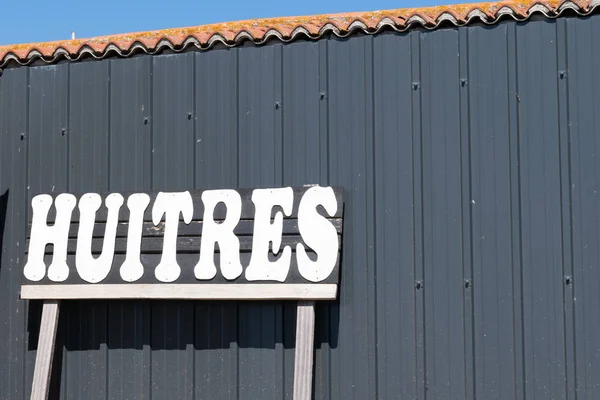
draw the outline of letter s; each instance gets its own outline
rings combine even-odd
[[[300,202],[298,214],[299,231],[305,243],[317,253],[317,261],[311,261],[307,255],[303,243],[296,244],[296,254],[299,272],[304,278],[312,282],[319,282],[325,280],[332,272],[335,267],[338,255],[339,245],[336,228],[325,218],[317,212],[317,206],[322,205],[330,217],[334,216],[337,211],[337,203],[334,191],[331,187],[312,187],[305,192]]]

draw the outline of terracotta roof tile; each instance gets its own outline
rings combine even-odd
[[[38,59],[50,64],[61,59],[77,60],[86,56],[101,58],[113,50],[121,56],[127,56],[137,49],[152,55],[167,48],[179,51],[191,46],[206,50],[219,42],[231,47],[238,45],[247,39],[261,45],[273,37],[286,43],[300,37],[308,37],[316,39],[329,32],[341,38],[360,31],[370,34],[376,33],[385,28],[401,32],[418,25],[433,30],[445,22],[459,26],[478,21],[488,24],[493,24],[506,15],[521,22],[537,12],[551,19],[560,16],[564,11],[570,9],[581,15],[587,15],[600,5],[600,0],[549,0],[545,1],[522,0],[505,2],[463,4],[422,8],[401,9],[382,11],[264,19],[212,24],[203,26],[134,33],[73,40],[0,46],[0,68],[12,60],[24,66]]]

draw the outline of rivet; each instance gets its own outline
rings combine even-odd
[[[188,113],[187,118],[189,120],[193,119],[192,118],[192,113]]]
[[[275,102],[275,108],[277,111],[280,107],[280,103],[279,102]]]
[[[320,92],[320,98],[321,100],[325,99],[325,92]]]
[[[20,139],[23,140],[24,140],[25,136],[25,134],[23,133],[20,134]]]
[[[465,280],[465,287],[466,289],[470,288],[471,284],[470,285],[470,280]]]
[[[417,290],[420,290],[423,286],[422,282],[421,281],[417,281],[416,284],[416,286],[415,286]]]
[[[66,134],[66,129],[64,128],[62,128],[61,133],[62,136],[65,136]]]
[[[464,87],[466,86],[467,82],[467,80],[465,79],[461,79],[461,86]]]
[[[565,284],[567,285],[571,285],[572,281],[572,278],[568,276],[566,277],[565,278]]]
[[[149,121],[149,119],[148,118],[144,118],[143,122],[145,126],[146,125],[147,125]]]
[[[564,71],[560,71],[559,74],[560,79],[564,79],[566,76],[566,72]]]
[[[419,82],[413,82],[412,86],[413,88],[413,90],[418,90],[419,88]]]

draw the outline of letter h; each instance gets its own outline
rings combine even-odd
[[[24,269],[24,277],[31,281],[39,281],[43,279],[46,273],[46,266],[44,260],[45,247],[52,243],[54,247],[52,261],[48,269],[48,279],[57,282],[61,282],[67,279],[69,274],[69,269],[66,262],[67,254],[68,236],[72,213],[76,203],[76,197],[70,194],[60,194],[55,198],[56,217],[54,225],[48,226],[47,221],[48,213],[52,205],[52,196],[45,194],[33,197],[32,201],[33,215],[29,246],[28,259]]]

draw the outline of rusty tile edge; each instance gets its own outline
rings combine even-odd
[[[302,37],[316,41],[328,33],[340,38],[345,38],[359,32],[371,35],[377,34],[386,28],[400,33],[416,27],[433,30],[448,22],[457,27],[467,25],[477,21],[490,25],[497,24],[502,18],[509,17],[521,23],[537,13],[551,19],[559,17],[569,9],[581,16],[590,15],[600,4],[600,0],[518,1],[466,4],[434,7],[301,17],[266,19],[206,25],[197,27],[133,33],[85,39],[40,43],[0,46],[0,69],[12,61],[22,66],[28,65],[39,60],[48,65],[63,60],[78,61],[86,57],[101,59],[115,53],[118,57],[127,57],[135,53],[156,54],[168,49],[175,52],[180,52],[192,47],[202,50],[209,50],[218,43],[228,47],[236,47],[248,40],[260,46],[273,39],[287,44]]]

